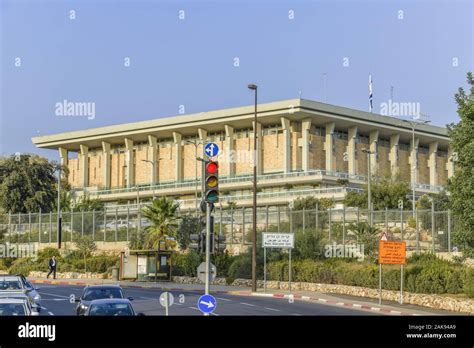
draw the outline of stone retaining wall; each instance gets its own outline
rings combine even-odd
[[[111,276],[107,274],[87,272],[86,273],[72,272],[65,272],[61,273],[57,272],[56,275],[56,279],[109,279],[112,277]],[[46,278],[48,272],[34,271],[30,271],[29,276],[29,277],[36,278]],[[49,277],[52,278],[52,275]]]
[[[404,292],[404,303],[438,309],[462,313],[474,314],[474,300],[470,299],[460,299],[452,297],[433,294],[423,294]],[[373,298],[379,298],[379,293],[377,289],[343,285],[297,282],[292,282],[292,291],[310,291],[315,292],[341,294],[360,297]],[[212,284],[219,285],[229,285],[243,287],[251,287],[251,280],[245,279],[236,279],[231,284],[227,284],[225,278],[217,278]],[[400,295],[400,291],[382,290],[382,299],[399,302]],[[288,282],[272,281],[267,281],[267,289],[284,290],[288,290]],[[173,282],[187,284],[197,284],[201,283],[197,278],[185,277],[173,277]],[[263,288],[263,281],[258,280],[257,285],[258,288]]]

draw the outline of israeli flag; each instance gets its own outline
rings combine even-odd
[[[373,76],[369,75],[369,112],[372,112],[373,108],[373,98],[372,81],[372,77]]]

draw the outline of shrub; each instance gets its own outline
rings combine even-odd
[[[194,251],[187,253],[179,253],[173,254],[172,261],[173,264],[172,269],[172,274],[176,276],[184,276],[195,277],[197,274],[197,268],[201,261],[201,256]]]
[[[87,268],[89,272],[98,273],[108,273],[110,272],[112,267],[118,265],[119,259],[119,258],[115,256],[105,255],[98,255],[100,256],[91,257],[87,259]]]
[[[407,223],[408,221],[408,226],[412,228],[416,228],[416,221],[413,217],[409,217],[411,218],[408,218]]]
[[[25,276],[27,278],[30,272],[30,271],[35,270],[35,266],[31,259],[27,258],[17,258],[12,264],[9,270],[10,275],[11,274],[21,274]]]
[[[474,269],[470,268],[465,271],[463,277],[463,290],[466,295],[471,298],[474,298]]]
[[[243,278],[244,279],[251,279],[252,277],[251,266],[251,259],[248,254],[244,254],[239,256],[238,256],[232,263],[229,268],[228,275],[231,279]]]

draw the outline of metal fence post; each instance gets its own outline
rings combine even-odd
[[[293,211],[291,207],[288,208],[289,214],[289,219],[290,229],[290,233],[293,233]]]
[[[104,242],[106,242],[106,234],[107,230],[106,221],[107,221],[106,214],[106,208],[104,208]]]
[[[305,208],[303,208],[303,213],[302,211],[303,217],[302,216],[303,231],[303,235],[305,232]]]
[[[345,243],[346,225],[346,208],[344,203],[343,205],[343,234],[342,236],[343,250],[345,256]]]
[[[357,208],[357,224],[361,223],[360,222],[360,210],[358,206]]]
[[[267,204],[266,207],[266,211],[265,224],[265,228],[266,232],[268,232],[269,216],[269,208]]]
[[[129,217],[130,219],[129,214],[129,208],[127,205],[127,224],[126,237],[128,243],[129,240]]]
[[[95,208],[92,213],[93,214],[92,217],[92,235],[94,242],[95,240]]]
[[[32,230],[31,217],[31,212],[28,213],[29,223],[29,230],[28,239],[28,243],[31,243],[31,234]]]
[[[81,236],[85,235],[84,234],[84,211],[82,208],[81,213]]]
[[[41,208],[39,209],[39,213],[38,230],[38,243],[41,244],[41,231],[42,219]]]
[[[316,203],[315,212],[315,231],[319,230],[318,229],[319,221],[319,205],[320,204]]]
[[[434,204],[434,200],[432,200],[431,209],[431,215],[432,233],[432,250],[434,254],[435,252],[435,217]]]
[[[51,239],[52,225],[52,211],[50,211],[50,217],[49,221],[50,220],[49,222],[50,226],[49,231],[49,243],[51,243]]]
[[[220,214],[219,229],[219,234],[222,235],[222,205],[220,205]]]
[[[448,232],[447,230],[448,236],[448,252],[451,253],[451,211],[449,208],[447,213],[448,223]]]
[[[241,241],[242,247],[245,243],[245,209],[246,208],[242,207],[242,239]]]
[[[19,225],[17,237],[17,246],[18,248],[18,244],[20,241],[20,229],[22,225],[21,222],[21,213],[18,213],[18,225]]]
[[[11,245],[12,239],[11,223],[11,212],[9,212],[8,217],[8,224],[9,238],[9,242]]]
[[[234,213],[233,208],[232,206],[230,210],[231,220],[231,248],[233,247],[234,233]]]
[[[416,241],[416,251],[419,252],[420,245],[419,236],[418,216],[418,211],[419,210],[415,209],[415,223]]]
[[[385,207],[385,228],[387,234],[388,232],[388,207]]]
[[[331,227],[332,220],[331,222],[332,214],[332,208],[329,208],[328,213],[328,220],[329,236],[329,240],[331,244],[332,242],[332,229],[331,231],[332,225]]]
[[[115,212],[115,242],[117,242],[118,228],[118,207],[116,207]]]
[[[73,218],[74,220],[73,208],[71,208],[70,216],[71,224],[71,242],[73,242],[73,237],[74,227]]]
[[[400,225],[401,241],[405,240],[404,239],[404,230],[403,221],[404,223],[403,218],[403,208],[401,208],[400,211]]]
[[[281,215],[280,210],[280,206],[277,206],[277,231],[280,232],[280,221]]]

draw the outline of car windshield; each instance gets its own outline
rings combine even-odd
[[[91,306],[90,310],[89,315],[94,316],[134,316],[133,311],[130,305],[126,303],[108,303],[104,304],[95,304]]]
[[[117,288],[95,288],[93,289],[87,289],[83,297],[83,300],[90,301],[99,299],[116,298],[123,298],[123,295],[121,289]]]
[[[16,303],[12,304],[13,303],[10,303],[6,304],[0,304],[0,316],[25,316],[26,314],[24,305],[20,303]]]
[[[22,288],[21,282],[18,280],[0,280],[0,291],[5,290],[21,290]]]

